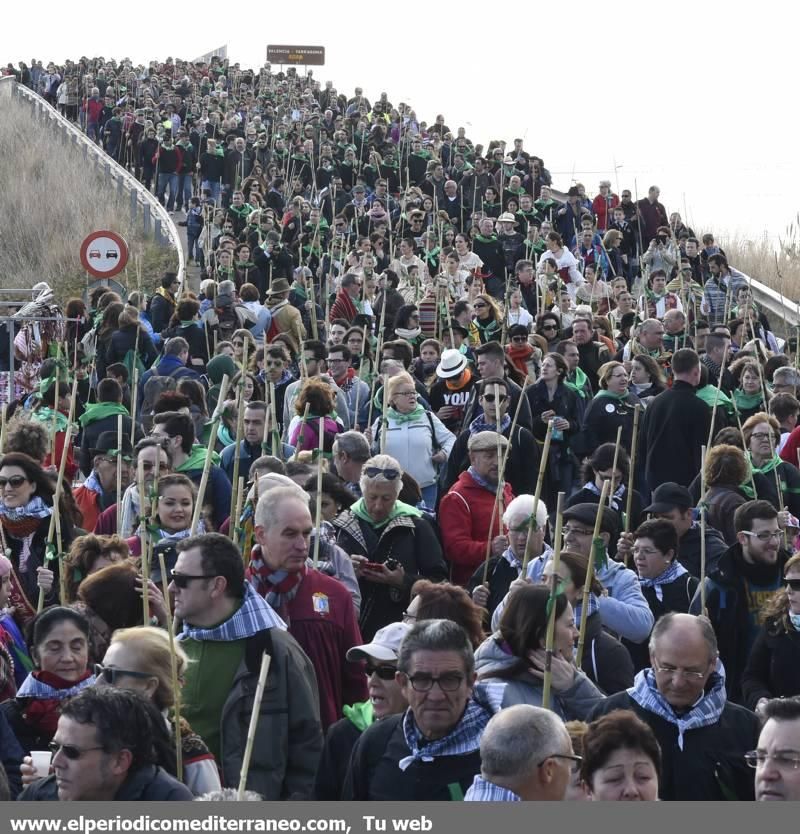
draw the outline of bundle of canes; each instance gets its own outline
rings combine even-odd
[[[205,491],[207,486],[213,449],[216,442],[217,432],[222,412],[224,408],[230,378],[225,374],[221,383],[219,397],[212,421],[206,456],[202,473],[193,515],[191,531],[192,535],[196,534],[201,516]]]
[[[560,564],[563,504],[565,496],[564,492],[559,492],[557,501],[555,534],[553,544],[552,571],[550,578],[550,595],[547,605],[547,624],[545,648],[546,652],[542,696],[542,707],[550,710],[550,702],[552,682],[552,663],[556,614],[556,599],[558,595],[559,581],[559,576],[558,572]],[[536,504],[533,511],[536,515]]]
[[[575,662],[576,668],[581,669],[586,633],[586,627],[589,614],[589,598],[591,591],[591,586],[595,573],[595,561],[597,557],[598,539],[607,497],[611,487],[611,480],[604,480],[595,520],[592,538],[592,549],[588,563],[586,577],[583,590],[579,636]]]
[[[260,707],[263,699],[271,658],[265,651],[262,655],[260,671],[253,702],[245,749],[243,757],[237,796],[237,801],[243,801],[246,788],[248,774],[260,712]]]
[[[537,523],[536,518],[539,501],[547,468],[550,449],[554,427],[554,420],[552,417],[548,422],[546,434],[542,451],[537,481],[534,494],[533,509],[529,522],[529,526],[527,536],[521,576],[525,577],[531,555],[532,539],[532,535],[535,531],[537,527]]]
[[[183,778],[183,759],[181,725],[181,691],[177,668],[177,658],[175,648],[175,637],[169,591],[169,578],[166,568],[164,553],[160,552],[159,559],[162,582],[162,590],[167,610],[167,625],[171,658],[171,673],[173,690],[175,699],[174,704],[175,743],[176,749],[176,778],[181,782]],[[146,597],[147,589],[143,588]]]

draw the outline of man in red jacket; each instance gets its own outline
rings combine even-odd
[[[337,319],[341,319],[351,323],[360,310],[359,298],[362,284],[361,279],[356,275],[351,273],[342,277],[341,288],[329,312],[329,318],[331,322]]]
[[[500,505],[493,515],[499,482],[498,446],[503,455],[508,443],[505,437],[492,431],[481,431],[471,436],[468,443],[470,465],[441,500],[438,519],[443,538],[445,556],[452,566],[453,582],[465,586],[475,569],[486,559],[487,542],[492,539],[490,555],[500,556],[508,546],[507,538],[502,535],[502,516],[505,509],[514,497],[511,487],[503,483]]]
[[[254,587],[287,623],[289,631],[310,658],[317,673],[322,730],[342,717],[342,706],[365,700],[367,696],[366,678],[360,663],[346,661],[347,650],[363,643],[350,593],[342,583],[306,565],[313,524],[306,495],[297,487],[277,487],[262,495],[255,512],[255,537],[258,545],[253,549],[247,576]]]

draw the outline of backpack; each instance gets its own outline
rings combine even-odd
[[[323,421],[323,452],[330,453],[337,435],[342,431],[341,427],[336,421],[329,417],[312,418],[300,424],[292,434],[288,444],[296,446],[298,451],[315,450],[319,448],[319,433],[320,419]]]
[[[132,382],[136,379],[142,379],[147,370],[139,352],[132,348],[126,352],[122,362],[128,372],[128,377]]]

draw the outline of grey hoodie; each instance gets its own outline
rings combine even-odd
[[[479,677],[473,691],[473,698],[493,714],[506,707],[518,704],[542,706],[542,682],[525,670],[511,679],[492,678],[492,673],[511,668],[518,659],[502,650],[503,639],[500,632],[495,632],[480,645],[475,653],[476,671]],[[606,698],[583,672],[576,670],[574,682],[570,688],[561,692],[553,691],[551,709],[564,720],[586,720],[591,710]]]

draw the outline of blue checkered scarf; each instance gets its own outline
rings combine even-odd
[[[498,801],[509,802],[507,801],[517,802],[521,801],[521,797],[509,789],[500,786],[486,780],[479,775],[476,775],[472,784],[467,791],[464,797],[464,801],[472,801],[489,802]]]
[[[17,697],[24,698],[56,700],[63,700],[77,694],[86,688],[95,684],[96,678],[92,675],[78,682],[73,686],[63,689],[59,689],[36,678],[33,673],[29,673],[17,691]]]
[[[261,631],[272,628],[286,630],[287,626],[284,622],[270,606],[252,587],[250,583],[246,583],[243,604],[228,620],[213,628],[195,628],[184,621],[182,632],[177,636],[178,640],[192,639],[202,641],[228,642],[248,638]]]
[[[649,668],[641,670],[636,676],[632,687],[627,690],[627,694],[642,708],[657,715],[678,728],[678,749],[683,750],[684,734],[688,731],[717,723],[726,704],[725,674],[723,665],[718,661],[716,670],[709,679],[711,687],[684,715],[677,715],[671,706],[657,689],[654,671]]]
[[[34,495],[31,499],[25,506],[12,508],[7,506],[0,500],[0,516],[12,522],[32,518],[40,519],[48,517],[52,514],[52,507],[46,504],[40,496]]]
[[[427,762],[433,761],[436,757],[465,755],[478,750],[482,734],[491,716],[487,711],[474,700],[470,700],[463,715],[453,730],[443,738],[435,740],[421,747],[422,735],[415,722],[411,709],[407,710],[403,718],[403,729],[405,740],[412,754],[399,760],[399,767],[403,772],[416,760]]]
[[[93,470],[84,482],[83,486],[87,489],[92,491],[99,495],[103,496],[105,492],[95,471]]]
[[[619,511],[623,509],[622,499],[625,495],[626,485],[622,482],[611,497],[610,505],[612,509]],[[593,481],[590,481],[584,484],[583,488],[591,492],[595,495],[599,497],[601,496],[601,491]]]
[[[590,592],[589,597],[589,617],[599,610],[598,599],[596,594]],[[582,596],[581,598],[581,602],[577,602],[574,607],[574,619],[576,626],[580,626],[582,615]]]
[[[480,486],[494,495],[496,495],[498,487],[498,484],[492,484],[487,480],[477,473],[473,466],[469,466],[468,472],[478,486]]]
[[[496,423],[486,422],[485,415],[481,414],[470,423],[469,430],[470,436],[485,431],[497,432],[497,427]],[[501,424],[500,429],[501,433],[507,431],[510,427],[512,421],[510,416],[506,413],[501,420]]]
[[[688,573],[687,569],[674,558],[669,567],[657,577],[653,578],[639,578],[641,588],[654,588],[658,600],[663,602],[663,594],[662,585],[669,584],[676,580],[681,576]]]

